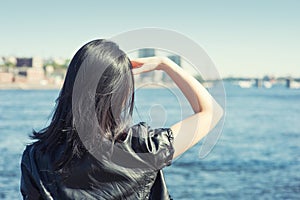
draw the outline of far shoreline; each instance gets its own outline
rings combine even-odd
[[[62,86],[62,85],[47,84],[47,85],[38,84],[30,83],[11,83],[7,84],[0,84],[0,90],[60,90]]]
[[[61,89],[63,85],[49,84],[44,85],[36,83],[9,83],[7,84],[0,84],[0,90],[59,90]],[[176,86],[174,84],[170,83],[158,83],[150,82],[152,83],[142,84],[135,84],[135,89],[145,88],[146,89],[150,89],[169,88],[176,88]]]

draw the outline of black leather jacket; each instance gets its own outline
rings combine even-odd
[[[124,143],[117,143],[118,148],[130,153],[131,158],[150,167],[145,170],[140,170],[117,165],[109,162],[101,162],[89,153],[87,153],[80,159],[72,160],[72,165],[63,171],[56,171],[52,170],[52,163],[49,155],[43,154],[36,148],[34,144],[28,145],[24,151],[21,163],[21,169],[22,173],[21,180],[21,192],[24,199],[101,199],[105,200],[110,199],[150,199],[161,200],[170,199],[163,176],[162,168],[171,164],[174,151],[172,144],[173,140],[171,129],[167,128],[151,129],[144,121],[130,128]]]

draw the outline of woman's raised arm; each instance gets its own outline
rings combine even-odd
[[[195,113],[187,118],[175,124],[170,127],[173,133],[174,137],[174,145],[175,151],[173,159],[175,158],[183,153],[201,140],[208,132],[214,128],[221,118],[223,114],[223,110],[220,106],[209,93],[202,85],[201,83],[171,60],[167,58],[155,57],[150,57],[148,58],[143,58],[135,59],[135,61],[145,64],[134,69],[133,68],[133,73],[136,74],[154,70],[162,70],[166,72],[176,84],[185,96],[189,102]]]

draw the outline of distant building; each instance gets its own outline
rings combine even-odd
[[[33,57],[31,58],[16,58],[16,67],[18,68],[18,72],[15,78],[15,81],[18,82],[23,82],[38,83],[44,79],[45,77],[45,73],[43,67],[43,61],[41,58],[37,57]]]
[[[17,67],[32,67],[33,65],[32,66],[33,62],[33,59],[31,58],[16,58],[17,61],[16,66]]]
[[[178,65],[181,66],[181,57],[177,55],[169,55],[168,58],[170,59]]]
[[[5,72],[0,72],[0,84],[7,83],[12,83],[13,79],[13,73]]]
[[[25,67],[42,68],[43,66],[43,60],[41,58],[37,57],[32,57],[34,58],[16,58],[16,67]]]
[[[40,68],[31,68],[27,70],[27,81],[30,82],[39,82],[45,78],[44,76],[45,74],[43,69],[42,68],[38,69]]]
[[[138,53],[139,57],[150,57],[155,56],[155,49],[151,48],[143,48],[145,49],[141,49],[137,52],[140,52]]]
[[[44,64],[43,59],[39,57],[33,57],[32,60],[32,67],[35,68],[42,68]]]

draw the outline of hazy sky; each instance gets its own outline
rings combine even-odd
[[[8,55],[27,57],[31,56],[71,58],[75,51],[82,45],[88,41],[97,38],[107,38],[122,32],[145,27],[152,27],[165,28],[177,31],[189,37],[203,47],[215,63],[223,77],[231,75],[236,76],[262,76],[266,74],[278,76],[283,75],[300,76],[300,0],[254,0],[250,1],[236,0],[174,1],[138,1],[134,0],[128,1],[88,1],[60,1],[56,0],[48,1],[29,0],[25,1],[6,0],[1,2],[0,20],[1,24],[0,35],[0,56],[10,56]]]

